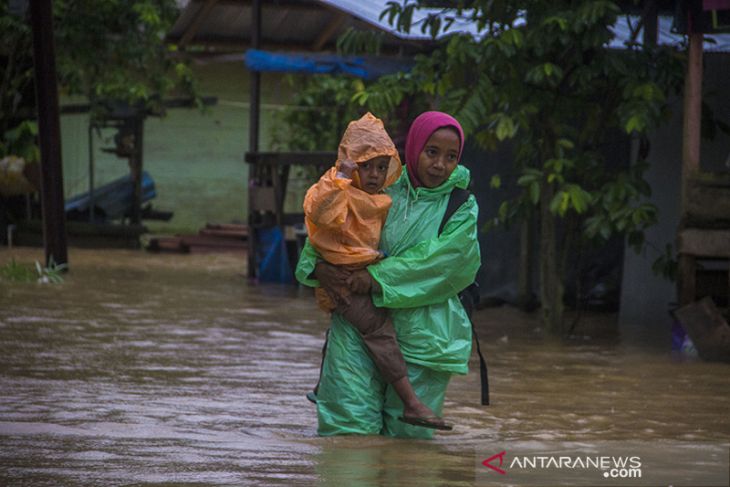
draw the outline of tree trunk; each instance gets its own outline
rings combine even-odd
[[[554,194],[553,185],[543,181],[540,196],[540,292],[543,323],[550,333],[558,335],[563,333],[563,314],[564,310],[563,299],[563,285],[556,239],[556,217],[550,211],[549,206]]]

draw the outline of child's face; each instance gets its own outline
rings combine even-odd
[[[380,156],[359,164],[357,169],[359,176],[361,189],[370,194],[378,193],[383,187],[387,175],[390,162],[390,156]]]

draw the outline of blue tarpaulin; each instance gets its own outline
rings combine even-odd
[[[400,71],[408,71],[414,62],[406,60],[397,60],[375,57],[353,56],[339,56],[331,54],[304,54],[276,53],[253,49],[249,49],[245,56],[245,64],[251,71],[263,71],[320,74],[346,74],[366,79],[374,79],[384,75]]]
[[[258,275],[259,281],[263,282],[280,283],[289,284],[294,282],[294,276],[289,262],[285,237],[280,227],[271,227],[256,230],[259,246],[257,254],[259,266],[258,271]]]

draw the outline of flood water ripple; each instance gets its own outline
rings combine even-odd
[[[480,406],[478,363],[473,356],[470,374],[451,381],[444,412],[457,426],[453,432],[438,434],[432,442],[369,437],[317,438],[315,408],[303,397],[316,381],[327,318],[316,308],[310,291],[292,286],[253,285],[242,276],[245,259],[239,256],[150,255],[142,252],[72,250],[71,271],[60,285],[0,284],[0,486],[131,485],[363,485],[464,486],[474,484],[476,459],[500,446],[617,440],[727,442],[730,437],[730,369],[729,365],[674,361],[669,354],[612,340],[588,338],[571,343],[556,343],[543,335],[536,318],[507,307],[479,311],[475,317],[489,364],[492,406]],[[13,258],[29,262],[42,256],[39,249],[0,250],[0,265]]]

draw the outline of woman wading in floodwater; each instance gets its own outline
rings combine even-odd
[[[304,247],[297,269],[297,278],[304,284],[316,287],[321,279],[330,289],[347,283],[352,292],[370,293],[375,304],[389,309],[408,370],[408,376],[418,397],[437,414],[441,414],[446,389],[452,374],[465,374],[471,350],[471,324],[457,295],[473,281],[480,263],[477,230],[478,207],[473,195],[452,215],[439,234],[439,228],[453,188],[467,188],[470,178],[469,170],[458,164],[465,143],[461,125],[452,117],[442,112],[426,112],[416,118],[410,128],[406,143],[406,166],[400,178],[385,191],[393,200],[381,235],[380,248],[388,257],[362,270],[348,272],[322,262],[309,244]],[[328,343],[317,395],[318,433],[325,436],[343,434],[381,434],[400,437],[431,438],[433,430],[411,425],[398,420],[404,408],[395,392],[380,376],[356,330],[337,313],[333,313]]]

